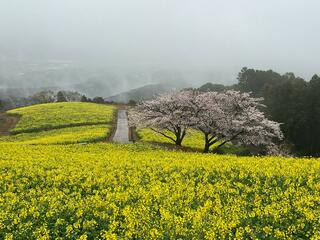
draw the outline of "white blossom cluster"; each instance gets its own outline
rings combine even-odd
[[[263,147],[270,153],[276,153],[277,148],[273,140],[278,140],[283,138],[279,123],[267,119],[263,112],[260,109],[265,106],[260,102],[264,99],[251,97],[249,93],[241,93],[237,91],[227,91],[222,93],[214,92],[207,92],[203,93],[189,90],[186,91],[174,92],[162,95],[152,100],[142,102],[133,109],[130,114],[130,121],[131,125],[141,128],[150,128],[159,133],[169,138],[180,146],[188,128],[200,130],[204,134],[205,144],[204,152],[208,152],[210,148],[214,143],[217,149],[228,142],[232,142]],[[173,133],[175,138],[167,134],[167,132]]]

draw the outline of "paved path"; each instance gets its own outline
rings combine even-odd
[[[118,113],[117,128],[115,134],[113,138],[113,142],[122,143],[130,143],[129,138],[129,129],[127,115],[127,111],[125,110],[119,110]]]

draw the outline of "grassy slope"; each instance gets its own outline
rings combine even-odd
[[[12,132],[15,133],[28,132],[46,130],[71,126],[91,125],[100,124],[104,124],[109,123],[113,121],[115,108],[114,106],[97,104],[89,103],[84,103],[72,102],[70,103],[53,103],[36,105],[22,108],[15,109],[7,112],[9,113],[21,115],[21,119],[16,127]]]
[[[184,139],[181,146],[191,148],[198,151],[202,151],[204,147],[204,137],[202,133],[198,131],[194,130],[188,130],[187,134]],[[155,143],[162,143],[169,144],[173,145],[174,143],[169,139],[149,129],[141,129],[137,131],[137,133],[139,138],[142,142]],[[234,154],[240,154],[245,151],[245,147],[235,146],[231,144],[227,144],[221,148],[221,153]],[[165,133],[170,136],[174,137],[175,136],[171,133],[169,132]],[[215,145],[214,144],[211,148],[213,149]]]
[[[21,119],[15,129],[11,130],[14,135],[0,137],[0,142],[4,143],[6,142],[28,144],[65,144],[85,142],[93,142],[105,140],[111,130],[111,122],[114,121],[114,115],[116,108],[113,106],[88,103],[52,103],[48,104],[41,104],[12,110],[8,113],[21,115]]]
[[[150,129],[142,129],[137,131],[139,139],[144,142],[167,143],[173,143],[171,140],[165,137],[160,134],[156,133]],[[202,149],[204,144],[203,137],[201,133],[196,131],[188,131],[188,132],[183,142],[183,146],[199,149]],[[174,137],[173,133],[167,132],[166,134],[172,137]]]
[[[102,141],[106,139],[109,134],[111,129],[111,125],[102,124],[97,125],[83,126],[64,128],[38,132],[22,133],[14,135],[8,136],[0,137],[0,142],[6,142],[26,144],[66,144],[70,143],[93,142]]]
[[[222,156],[207,154],[172,152],[152,148],[145,145],[119,145],[105,144],[80,145],[38,146],[11,144],[0,144],[0,181],[2,186],[0,194],[0,239],[9,234],[25,238],[32,236],[36,238],[51,236],[53,238],[61,236],[75,239],[81,236],[85,239],[85,234],[90,239],[115,239],[119,236],[123,239],[237,239],[294,239],[303,238],[308,239],[319,233],[320,224],[320,161],[316,159],[287,159],[276,157],[267,158]]]
[[[143,144],[124,145],[105,143],[100,143],[85,145],[52,145],[57,143],[76,142],[80,139],[90,140],[95,139],[107,131],[107,125],[93,119],[98,124],[92,126],[70,127],[45,131],[19,134],[1,138],[0,147],[0,239],[15,237],[20,239],[37,238],[47,239],[51,238],[114,239],[179,239],[296,239],[300,238],[309,239],[313,236],[320,236],[320,159],[300,159],[273,157],[237,157],[233,156],[165,151],[159,147]],[[70,106],[64,103],[62,108],[50,107],[54,114],[49,111],[46,105],[35,106],[43,110],[52,127],[65,126],[61,114],[66,115],[67,122],[73,124],[80,119],[81,124],[92,123],[92,115],[80,114],[73,113],[81,104]],[[34,119],[34,124],[24,122],[21,129],[27,130],[46,126],[45,120],[38,113],[31,115],[28,109],[19,109],[24,111],[24,119]],[[111,108],[91,105],[100,120],[106,114],[101,111]],[[199,135],[195,138],[187,137],[185,144],[200,147]],[[71,114],[65,111],[71,107]],[[48,144],[35,146],[29,144]]]

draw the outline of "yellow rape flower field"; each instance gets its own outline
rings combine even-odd
[[[165,137],[160,134],[155,132],[150,129],[140,129],[136,132],[140,140],[144,142],[155,143],[162,143],[173,144],[173,142],[169,139]],[[201,150],[204,146],[204,138],[202,133],[198,131],[192,130],[188,130],[182,145],[186,147],[193,148]],[[167,130],[166,135],[167,135],[174,138],[174,134],[168,131]]]
[[[10,136],[0,137],[0,142],[4,143],[5,142],[13,142],[23,144],[61,144],[80,143],[84,143],[102,141],[106,139],[109,134],[111,129],[110,125],[103,124],[99,124],[99,125],[72,127],[51,130],[38,132],[22,133]]]
[[[169,139],[160,134],[155,132],[150,129],[140,129],[136,131],[139,141],[153,144],[158,145],[166,146],[172,148],[176,147],[174,143]],[[182,143],[182,147],[190,150],[195,151],[202,152],[204,147],[204,137],[202,132],[196,130],[188,129],[187,133]],[[241,155],[246,149],[240,146],[235,146],[230,143],[228,143],[220,149],[220,153],[236,154]],[[174,136],[171,132],[167,131],[165,134],[174,138]],[[219,145],[219,142],[210,147],[214,149],[216,145]]]
[[[0,136],[0,239],[315,239],[320,239],[320,160],[312,158],[252,157],[242,157],[166,150],[159,146],[142,143],[123,145],[104,142],[82,145],[77,142],[96,142],[97,137],[106,137],[111,130],[111,124],[102,123],[102,117],[95,125],[61,128],[38,132],[27,132],[9,136]],[[100,105],[110,111],[110,121],[115,112],[115,107]],[[99,109],[95,114],[102,114],[99,106],[93,106]],[[90,117],[81,123],[91,122]],[[43,126],[43,119],[36,126]],[[27,130],[34,127],[21,127]]]
[[[15,109],[7,112],[11,114],[22,116],[16,128],[11,132],[16,133],[29,132],[45,130],[65,127],[86,125],[105,124],[112,122],[114,119],[114,115],[115,107],[111,105],[106,105],[90,103],[83,103],[71,102],[69,103],[55,103],[43,104],[35,105],[27,107]]]

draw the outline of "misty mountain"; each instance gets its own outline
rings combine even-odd
[[[43,91],[56,91],[54,92],[61,90],[60,88],[53,87],[49,87],[33,88],[29,87],[31,88],[12,88],[0,89],[0,100],[14,97],[15,98],[25,98],[30,96],[36,93]]]
[[[151,84],[125,92],[112,96],[105,98],[105,101],[112,102],[123,103],[127,103],[131,100],[138,102],[142,100],[147,100],[152,98],[157,95],[176,90],[181,89],[181,87],[179,87],[175,84],[170,84],[162,83],[160,84]]]
[[[53,60],[40,62],[34,61],[0,61],[0,89],[7,90],[12,93],[18,92],[10,96],[16,96],[29,95],[42,90],[63,90],[76,91],[91,97],[99,96],[104,97],[111,96],[150,84],[158,84],[171,85],[174,83],[176,88],[187,87],[195,87],[209,81],[217,81],[225,83],[229,81],[225,80],[233,77],[227,77],[222,73],[212,71],[179,69],[169,68],[167,69],[160,66],[148,67],[141,67],[137,66],[127,67],[100,65],[91,64],[82,62],[72,62],[65,60]]]
[[[251,0],[225,1],[210,1],[206,0],[181,2],[177,0],[167,1],[152,1],[148,0],[132,1],[118,1],[114,0],[102,1],[74,0],[76,1],[53,0],[0,0],[0,7],[0,60],[17,59],[31,60],[66,59],[70,61],[85,61],[91,63],[96,62],[100,64],[124,66],[165,66],[165,68],[188,69],[205,68],[205,70],[222,70],[233,77],[244,66],[250,66],[262,69],[274,69],[282,73],[292,70],[304,78],[310,78],[310,73],[319,71],[319,48],[320,31],[317,31],[320,17],[319,12],[320,2],[316,0],[306,1],[290,0],[249,1]]]
[[[66,87],[67,90],[71,90],[70,89],[75,91],[80,92],[90,97],[101,96],[107,96],[115,93],[113,92],[116,85],[117,87],[117,82],[115,81],[101,81],[93,79],[80,83],[79,83]]]

